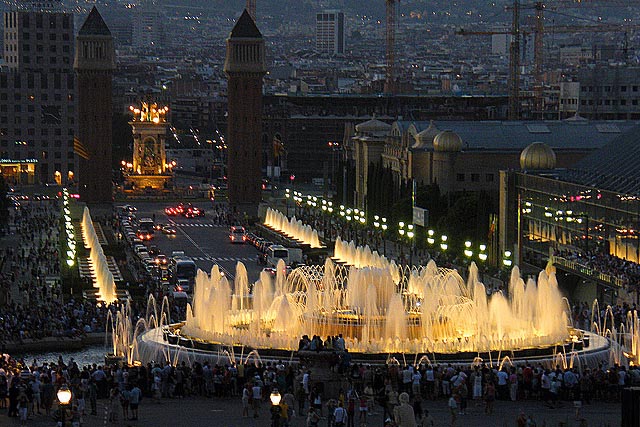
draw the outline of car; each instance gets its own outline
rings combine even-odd
[[[136,232],[136,236],[140,239],[144,241],[148,241],[152,239],[153,239],[154,235],[151,232],[143,230],[139,230]]]
[[[272,276],[276,276],[277,270],[276,268],[266,267],[268,268],[263,268],[262,271],[265,272],[269,273]],[[292,271],[292,267],[290,266],[286,266],[285,271],[284,269],[285,275],[287,275]]]
[[[177,233],[176,229],[168,225],[162,228],[162,233],[168,235],[174,235]]]
[[[186,218],[204,217],[205,213],[204,209],[199,208],[189,203],[185,206],[183,207],[183,211],[182,215]]]
[[[166,267],[168,265],[169,261],[166,255],[162,254],[157,254],[154,259],[155,263],[160,266],[162,267]]]
[[[239,225],[235,225],[230,227],[229,238],[231,243],[240,243],[244,244],[247,240],[246,231],[244,227]]]
[[[166,207],[164,210],[166,215],[169,216],[177,216],[178,214],[178,213],[175,207]]]

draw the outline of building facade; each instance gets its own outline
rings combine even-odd
[[[87,202],[109,203],[113,200],[112,190],[112,117],[113,113],[112,90],[112,75],[115,68],[115,53],[113,45],[113,39],[109,30],[95,6],[91,11],[78,33],[74,66],[77,74],[79,123],[76,145],[82,146],[79,161],[78,189],[82,201]]]
[[[257,214],[257,209],[262,197],[262,101],[262,79],[266,72],[264,39],[248,12],[244,10],[227,40],[227,49],[224,70],[228,78],[228,111],[227,134],[228,156],[227,171],[229,204],[231,208],[252,216]]]
[[[341,55],[345,53],[345,28],[344,13],[337,10],[326,10],[316,14],[316,49],[318,52],[336,55]]]
[[[75,75],[73,67],[74,49],[74,24],[73,15],[59,10],[56,2],[49,3],[21,1],[19,7],[4,13],[4,48],[3,55],[7,68],[0,72],[0,150],[1,166],[4,177],[8,182],[55,183],[66,185],[74,183],[77,164],[73,149],[73,142],[77,127],[77,96]]]

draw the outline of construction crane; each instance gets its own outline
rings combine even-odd
[[[510,29],[494,31],[468,31],[461,29],[455,34],[464,35],[488,35],[507,34],[511,35],[511,40],[509,52],[509,70],[508,87],[509,103],[508,116],[509,120],[517,120],[520,115],[520,88],[520,35],[529,32],[521,31],[520,24],[520,10],[525,9],[535,9],[534,26],[533,30],[535,35],[534,42],[534,77],[535,81],[534,90],[536,111],[542,111],[542,102],[544,67],[544,56],[543,49],[545,32],[565,33],[586,32],[608,32],[625,31],[629,29],[640,29],[640,25],[609,24],[605,23],[581,26],[577,25],[564,25],[544,27],[544,11],[547,7],[540,0],[530,5],[521,5],[519,0],[514,0],[513,5],[506,8],[512,11],[512,24]],[[581,3],[574,0],[557,0],[555,6],[577,4]]]
[[[256,21],[256,0],[246,0],[246,9],[254,21],[255,23]]]
[[[512,13],[511,40],[510,44],[509,67],[508,103],[508,120],[518,120],[520,115],[519,87],[520,73],[520,28],[519,24],[520,0],[514,0]]]
[[[396,4],[400,0],[386,0],[386,79],[385,81],[384,92],[388,94],[393,94],[397,93],[396,75],[395,52],[396,15]]]

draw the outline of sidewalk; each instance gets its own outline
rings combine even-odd
[[[110,423],[106,421],[105,408],[106,400],[98,401],[98,416],[84,416],[84,427],[112,426],[163,427],[200,426],[229,427],[266,427],[271,425],[268,402],[263,402],[259,418],[242,418],[241,398],[211,399],[194,397],[183,399],[164,399],[158,403],[149,398],[143,400],[140,407],[138,421],[123,421],[120,413],[120,423]],[[468,415],[457,415],[456,427],[510,427],[516,425],[516,418],[522,409],[528,415],[532,415],[538,427],[577,427],[581,426],[580,421],[576,421],[572,402],[564,402],[560,409],[549,409],[543,403],[535,401],[511,402],[496,401],[493,415],[485,415],[482,406],[474,406],[474,401],[469,401]],[[589,427],[610,427],[619,426],[621,421],[620,403],[597,403],[583,407],[583,417]],[[450,417],[445,400],[441,399],[434,402],[429,401],[423,402],[423,407],[429,410],[435,421],[437,426],[450,426]],[[26,426],[41,427],[56,426],[52,418],[38,415],[33,419],[28,421]],[[377,405],[374,412],[367,418],[367,427],[383,427],[381,408]],[[6,409],[1,409],[0,414],[0,426],[19,426],[18,418],[6,418]],[[291,427],[306,427],[305,417],[293,417]],[[321,420],[320,427],[327,426],[327,420]],[[355,427],[360,425],[356,418]],[[325,406],[323,415],[327,416]]]

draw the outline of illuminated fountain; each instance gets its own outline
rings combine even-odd
[[[573,329],[569,321],[567,302],[560,293],[552,267],[540,273],[537,280],[522,280],[517,267],[511,273],[508,296],[498,293],[488,297],[484,286],[479,280],[477,268],[473,263],[466,283],[456,271],[437,267],[434,262],[395,276],[393,269],[369,267],[361,268],[341,266],[328,259],[323,266],[302,266],[285,277],[283,265],[279,265],[275,279],[263,272],[250,294],[245,267],[239,262],[235,282],[231,284],[215,265],[209,274],[200,271],[196,278],[193,305],[188,307],[186,322],[162,330],[156,329],[142,336],[139,345],[141,354],[158,354],[158,348],[174,348],[197,359],[199,350],[208,349],[219,358],[222,351],[231,358],[234,353],[257,350],[263,357],[293,354],[302,335],[334,336],[342,334],[354,359],[384,361],[394,353],[422,360],[470,363],[475,360],[496,361],[508,356],[511,361],[526,359],[551,365],[563,359],[566,364],[578,359],[584,364],[603,359],[610,351],[609,340],[593,334],[590,349],[582,351],[582,332]],[[189,349],[173,345],[178,341]],[[588,362],[586,352],[594,356]]]
[[[372,251],[368,245],[364,246],[356,246],[353,241],[347,242],[344,241],[338,236],[335,242],[334,255],[334,259],[359,268],[370,267],[374,267],[384,269],[395,268],[396,266],[394,261],[390,261],[385,257],[381,255],[376,251]]]
[[[85,206],[82,219],[82,230],[85,246],[90,250],[89,261],[92,269],[95,275],[94,287],[97,288],[97,299],[109,303],[114,302],[117,298],[115,281],[113,275],[109,270],[108,263],[98,239],[88,208]]]
[[[264,224],[282,233],[288,237],[309,245],[313,248],[319,248],[323,247],[320,243],[317,231],[312,228],[311,226],[303,224],[302,221],[296,219],[295,216],[289,219],[282,213],[271,208],[268,207]]]

